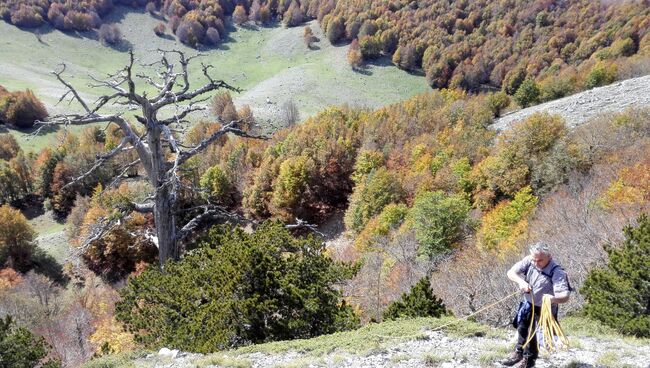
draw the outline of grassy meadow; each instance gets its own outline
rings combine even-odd
[[[46,105],[50,113],[78,112],[81,106],[65,102],[55,105],[64,90],[51,72],[60,68],[61,62],[66,64],[66,78],[90,102],[107,91],[89,86],[91,76],[101,78],[124,67],[128,59],[127,47],[132,47],[139,62],[147,64],[158,59],[157,49],[180,50],[191,56],[200,51],[204,56],[190,65],[190,83],[197,86],[205,81],[201,71],[201,63],[213,64],[212,75],[242,89],[242,93],[233,97],[237,105],[248,104],[261,124],[273,124],[282,103],[291,100],[299,107],[301,119],[311,115],[327,106],[344,104],[374,108],[399,101],[429,89],[423,77],[408,74],[382,59],[359,72],[352,71],[347,62],[347,45],[333,46],[326,40],[316,22],[308,23],[321,40],[312,51],[302,42],[303,27],[285,28],[280,25],[268,28],[232,28],[225,42],[217,48],[197,50],[185,46],[170,36],[164,38],[155,36],[151,29],[162,20],[141,11],[119,7],[108,16],[108,21],[118,23],[125,41],[121,47],[115,48],[104,46],[98,41],[96,32],[63,33],[46,25],[34,31],[21,30],[5,22],[0,22],[1,43],[3,51],[0,55],[0,84],[11,90],[32,89]],[[13,131],[23,148],[28,151],[35,151],[56,143],[55,134],[33,137]],[[194,118],[198,120],[208,115],[197,113]],[[81,128],[72,127],[73,132]],[[267,104],[267,97],[273,103]]]

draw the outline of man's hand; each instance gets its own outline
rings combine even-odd
[[[544,294],[542,298],[542,300],[549,299],[552,304],[556,304],[557,303],[555,299],[554,295],[548,294]]]
[[[569,291],[564,293],[560,293],[556,295],[546,294],[543,295],[543,298],[549,298],[552,304],[556,304],[568,302],[570,295]]]
[[[519,288],[522,293],[527,293],[531,291],[530,285],[526,282],[522,280],[518,284]]]

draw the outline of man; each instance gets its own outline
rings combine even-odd
[[[530,247],[530,255],[513,265],[507,273],[508,278],[517,284],[524,295],[524,299],[520,304],[517,315],[513,324],[517,328],[518,338],[514,353],[501,363],[506,366],[516,366],[516,368],[529,368],[534,367],[539,353],[535,331],[541,311],[542,300],[545,295],[549,295],[552,305],[553,316],[557,319],[557,304],[568,301],[570,294],[570,288],[566,273],[558,264],[553,261],[548,245],[542,242],[538,242]],[[530,318],[533,310],[531,301],[534,301],[534,321],[531,341],[524,347],[529,337]]]

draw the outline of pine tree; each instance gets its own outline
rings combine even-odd
[[[251,343],[311,337],[356,327],[360,321],[351,308],[341,301],[341,294],[333,285],[351,276],[353,270],[349,267],[335,263],[323,253],[324,243],[313,237],[295,238],[278,222],[268,222],[261,225],[252,235],[239,228],[214,227],[200,247],[190,252],[179,262],[167,262],[164,273],[151,265],[140,275],[130,279],[128,285],[120,291],[123,300],[116,306],[116,315],[135,336],[136,340],[149,348],[169,346],[196,352],[208,352]]]
[[[0,367],[25,368],[39,367],[50,368],[61,367],[60,361],[53,359],[46,359],[49,354],[49,346],[42,337],[33,335],[31,332],[23,328],[17,328],[13,327],[13,319],[7,315],[4,319],[0,319]]]
[[[430,285],[430,279],[428,276],[423,278],[413,286],[408,294],[404,293],[399,301],[392,302],[383,314],[383,320],[392,320],[400,318],[427,317],[433,317],[437,318],[449,314],[442,300],[433,295]]]
[[[638,227],[627,226],[624,230],[626,238],[621,248],[606,248],[609,258],[608,267],[595,269],[590,272],[581,290],[588,302],[584,308],[587,315],[599,320],[623,333],[640,337],[650,337],[650,218],[646,215],[642,215],[638,220]]]

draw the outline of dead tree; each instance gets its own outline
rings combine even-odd
[[[90,105],[64,77],[65,65],[60,70],[52,73],[66,88],[66,93],[60,98],[59,103],[67,98],[79,103],[84,111],[79,114],[58,115],[40,123],[44,126],[59,125],[80,125],[96,123],[115,123],[125,136],[117,147],[97,157],[95,164],[83,175],[73,180],[70,184],[78,182],[112,158],[127,150],[135,150],[139,159],[123,167],[124,172],[135,165],[141,165],[146,173],[146,179],[154,189],[148,200],[143,203],[132,203],[124,209],[124,214],[134,211],[153,214],[159,251],[159,261],[162,269],[168,259],[178,260],[180,256],[179,242],[190,234],[203,221],[209,218],[235,216],[222,208],[208,204],[201,207],[202,212],[185,224],[177,224],[177,200],[182,186],[180,168],[187,160],[199,154],[225,134],[231,133],[240,136],[253,137],[238,127],[239,121],[219,121],[222,125],[220,129],[194,146],[185,146],[174,134],[188,126],[186,118],[191,113],[207,108],[200,104],[210,99],[204,95],[216,90],[223,89],[239,92],[236,88],[221,80],[215,80],[209,75],[210,65],[202,65],[202,72],[208,82],[196,89],[190,89],[188,66],[190,61],[200,55],[189,57],[179,51],[158,50],[161,56],[159,61],[141,66],[145,69],[156,70],[156,77],[143,73],[134,74],[135,59],[132,51],[128,64],[122,69],[104,79],[90,78],[94,81],[91,87],[105,88],[111,92],[102,96]],[[114,219],[104,219],[94,226],[84,244],[88,244],[99,238],[119,222]],[[145,92],[136,92],[136,78],[154,89],[157,93],[151,97]],[[110,105],[123,107],[121,112],[110,114],[102,114]],[[128,121],[124,115],[127,110],[137,110],[135,117],[137,123]],[[161,110],[171,116],[164,118],[158,116]]]

